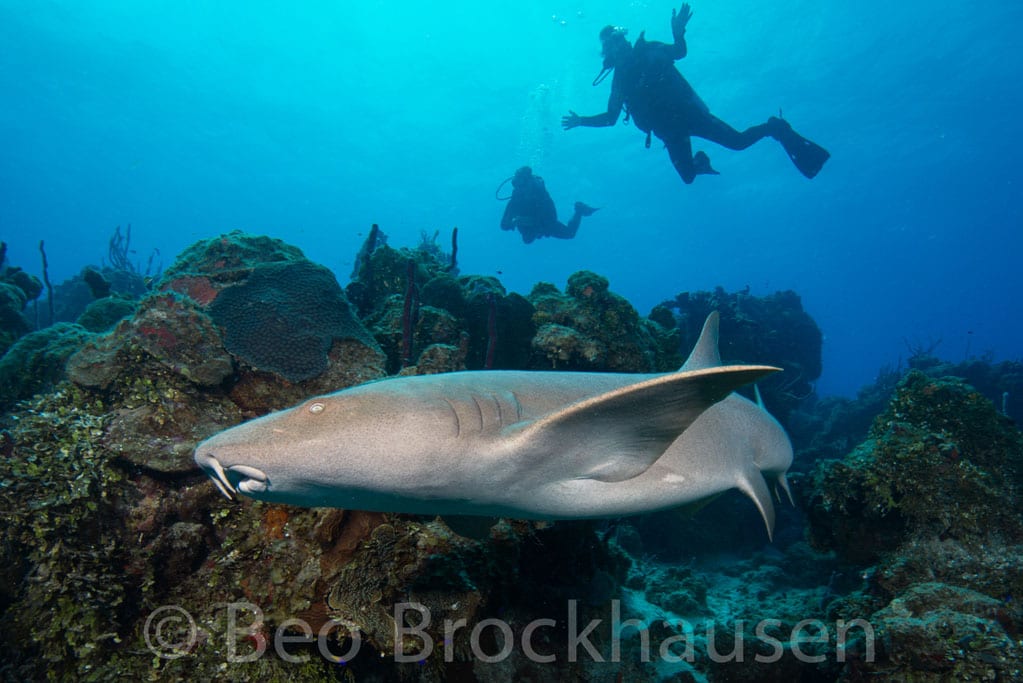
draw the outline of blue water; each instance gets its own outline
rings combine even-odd
[[[690,55],[678,65],[715,114],[741,129],[782,110],[797,130],[830,149],[833,158],[812,182],[799,175],[773,140],[737,153],[697,140],[721,173],[683,186],[656,140],[648,151],[634,126],[561,131],[559,118],[570,109],[591,115],[604,110],[610,84],[589,85],[600,68],[598,30],[608,22],[629,27],[630,35],[669,41],[670,2],[489,2],[485,3],[192,1],[0,2],[0,237],[10,243],[10,261],[38,274],[37,241],[45,238],[54,282],[102,260],[113,227],[130,223],[139,260],[158,247],[166,263],[195,240],[235,229],[281,237],[346,278],[369,224],[377,221],[395,246],[415,246],[422,233],[459,227],[461,271],[498,274],[509,289],[526,293],[538,279],[561,285],[579,268],[600,272],[642,312],[684,290],[751,287],[753,295],[794,288],[825,334],[822,394],[850,394],[908,353],[907,346],[941,341],[937,353],[953,361],[990,351],[999,359],[1023,356],[1020,267],[1023,239],[1020,113],[1023,109],[1023,61],[1018,46],[1023,4],[1015,0],[982,2],[822,3],[805,0],[695,2],[687,36]],[[546,240],[528,245],[497,227],[503,205],[493,197],[496,186],[524,163],[543,175],[565,219],[576,199],[601,207],[572,241]]]

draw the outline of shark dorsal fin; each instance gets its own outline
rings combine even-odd
[[[717,311],[713,311],[707,317],[698,340],[692,351],[680,370],[682,371],[698,370],[722,366],[719,350],[719,328],[720,316]]]
[[[622,481],[638,475],[650,467],[679,436],[709,407],[727,396],[736,388],[778,370],[773,367],[748,365],[715,367],[658,376],[585,399],[521,427],[520,438],[538,442],[552,442],[569,444],[600,443],[601,449],[574,452],[570,446],[562,456],[581,460],[577,469],[582,477],[608,482]],[[579,434],[587,434],[587,439],[581,439]]]

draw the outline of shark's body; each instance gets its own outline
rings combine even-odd
[[[316,398],[225,431],[198,445],[194,457],[227,496],[237,491],[258,499],[311,507],[324,506],[406,513],[504,516],[537,519],[568,519],[618,517],[693,503],[738,487],[754,499],[771,530],[774,510],[763,474],[783,482],[792,451],[779,425],[760,407],[730,392],[776,369],[764,366],[721,366],[717,356],[717,318],[712,315],[694,352],[681,371],[665,375],[507,371],[482,371],[387,379]]]

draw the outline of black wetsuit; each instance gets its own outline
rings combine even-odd
[[[705,171],[694,163],[690,136],[702,137],[732,150],[742,150],[772,133],[769,123],[757,125],[740,132],[710,113],[709,109],[674,65],[674,61],[686,57],[687,49],[683,38],[678,38],[674,44],[646,40],[641,34],[627,57],[615,65],[607,113],[582,118],[581,126],[611,126],[616,122],[624,106],[637,127],[663,141],[675,168],[685,183],[691,183],[697,174],[711,172],[708,160]]]
[[[576,235],[583,215],[578,207],[567,225],[558,221],[556,209],[553,201],[546,189],[542,178],[531,173],[530,167],[521,167],[512,179],[513,192],[504,212],[501,222],[502,231],[518,229],[525,243],[530,243],[540,237],[572,238]]]

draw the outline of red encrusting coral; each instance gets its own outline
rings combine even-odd
[[[169,281],[161,289],[166,290],[172,290],[188,296],[201,306],[206,307],[215,300],[219,293],[219,289],[215,287],[208,277],[202,276],[182,276]]]

